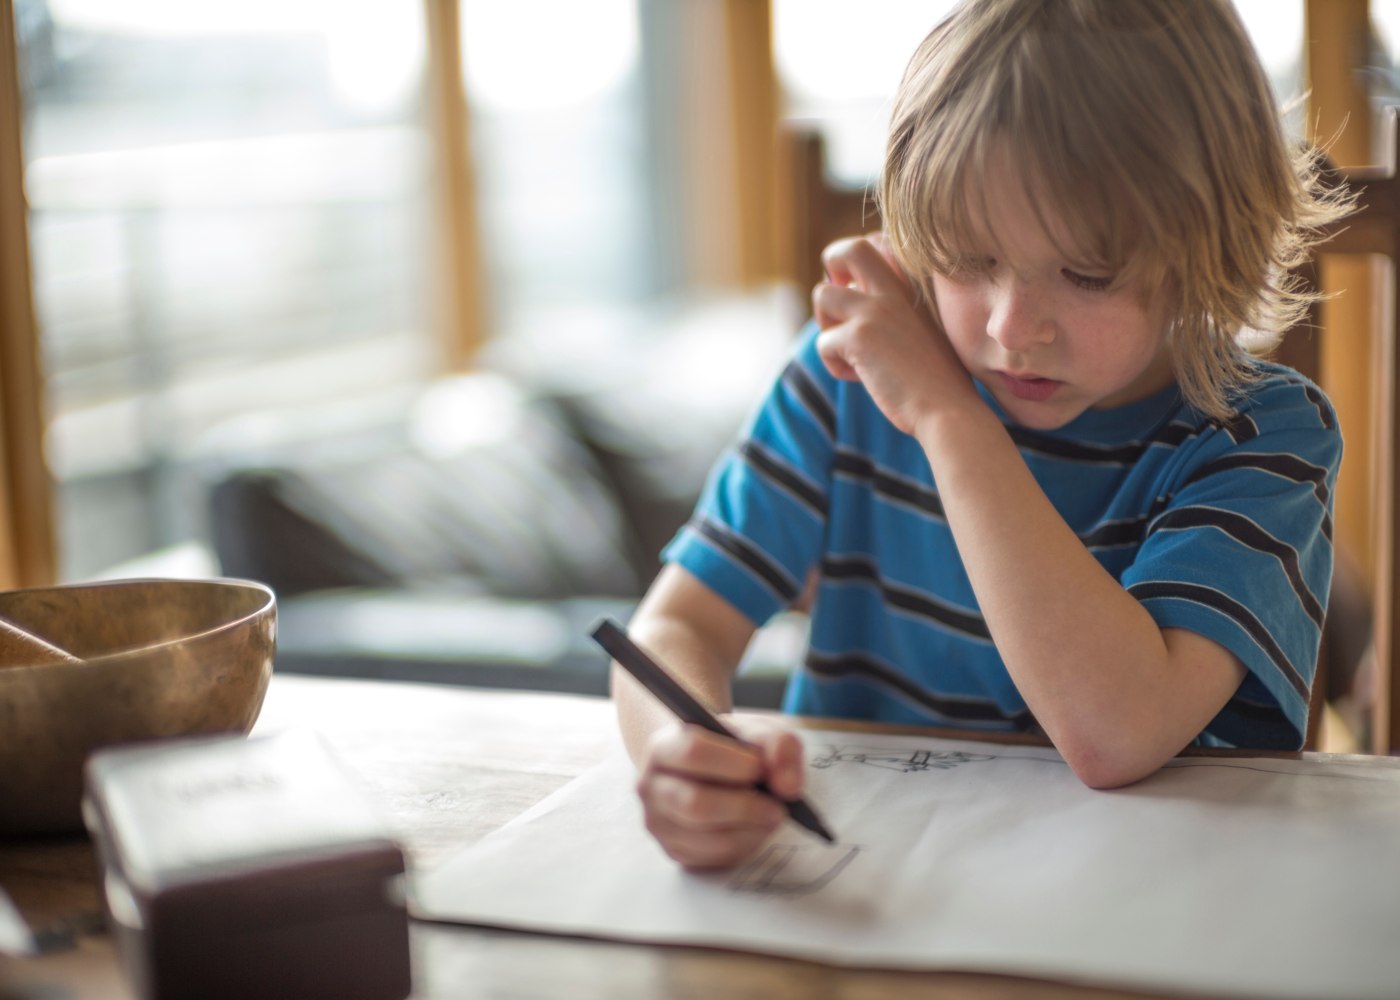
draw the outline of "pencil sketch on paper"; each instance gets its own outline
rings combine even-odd
[[[811,843],[794,843],[774,841],[729,880],[729,887],[733,892],[790,898],[806,896],[824,889],[848,867],[862,849],[858,846],[844,845],[833,847]],[[995,755],[961,751],[933,750],[922,747],[879,747],[829,743],[808,763],[815,768],[826,769],[839,764],[859,764],[907,773],[952,769],[965,764],[995,759]]]
[[[919,748],[899,748],[828,745],[825,752],[810,761],[811,766],[824,769],[839,763],[855,763],[909,773],[933,770],[949,770],[964,764],[994,759],[995,755],[957,751],[942,751]]]
[[[805,896],[823,889],[846,868],[861,850],[860,846],[846,845],[836,847],[778,842],[770,844],[755,858],[731,877],[729,887],[733,892],[792,898]]]

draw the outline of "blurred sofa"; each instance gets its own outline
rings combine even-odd
[[[759,394],[784,362],[798,318],[790,300],[775,290],[747,296],[662,306],[624,316],[557,318],[492,346],[474,373],[442,378],[377,407],[343,404],[253,415],[220,429],[213,442],[209,498],[210,533],[222,574],[266,581],[279,597],[278,671],[599,694],[607,691],[607,660],[587,636],[604,614],[625,621],[659,567],[659,551],[689,515],[713,460],[735,437]],[[736,701],[754,707],[777,707],[789,671],[805,649],[806,619],[796,612],[783,615],[758,633],[736,681]]]

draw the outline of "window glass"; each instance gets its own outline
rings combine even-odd
[[[424,45],[420,5],[392,0],[242,0],[238,3],[190,3],[183,0],[15,0],[25,106],[24,137],[35,294],[47,381],[48,457],[56,478],[61,577],[82,577],[131,556],[200,535],[204,510],[205,434],[233,414],[380,393],[422,378],[435,362],[424,324],[426,147],[419,114]]]
[[[1286,121],[1292,135],[1300,139],[1304,134],[1304,98],[1306,89],[1304,54],[1304,0],[1233,0],[1271,81],[1277,98],[1286,111]]]
[[[954,6],[953,0],[866,0],[858,17],[851,17],[851,5],[840,0],[772,0],[775,61],[785,101],[785,116],[819,121],[824,135],[829,168],[837,179],[852,185],[863,185],[878,173],[891,101],[909,58],[923,38]]]
[[[432,138],[426,130],[424,6],[415,0],[242,0],[235,4],[171,0],[15,0],[25,109],[26,180],[49,423],[46,451],[56,478],[61,577],[78,579],[157,548],[209,539],[207,492],[226,445],[245,433],[286,432],[291,413],[364,414],[363,424],[406,410],[415,390],[439,372],[441,353],[430,327],[440,262],[433,251],[446,227],[434,205]],[[665,11],[629,0],[459,0],[462,56],[489,348],[484,363],[519,360],[545,339],[565,352],[579,331],[619,328],[619,318],[678,291],[679,226],[658,203],[674,196],[676,180],[661,176],[686,125],[676,114],[675,53],[700,48]]]
[[[463,77],[471,113],[472,150],[481,237],[487,250],[489,306],[498,335],[507,337],[571,306],[628,303],[647,296],[654,287],[644,224],[649,180],[641,99],[639,24],[636,0],[461,0]]]
[[[1372,28],[1367,64],[1364,69],[1366,85],[1372,111],[1372,135],[1373,163],[1388,163],[1394,154],[1394,149],[1387,149],[1387,120],[1393,113],[1392,109],[1400,103],[1400,0],[1371,0],[1370,8]]]

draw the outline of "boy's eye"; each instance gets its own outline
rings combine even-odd
[[[1106,291],[1112,284],[1113,280],[1112,276],[1095,276],[1082,274],[1065,268],[1062,273],[1074,286],[1089,291]]]
[[[994,257],[983,255],[969,257],[966,272],[968,277],[984,278],[992,274],[995,270],[998,262]]]
[[[966,281],[974,281],[987,278],[995,269],[998,263],[995,258],[987,255],[971,254],[957,258],[953,266],[949,268],[947,276],[955,280]]]

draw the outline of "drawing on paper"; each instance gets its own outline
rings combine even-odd
[[[728,887],[735,892],[792,898],[805,896],[823,889],[846,868],[862,849],[854,845],[829,846],[775,842],[770,844],[755,858],[731,877]]]
[[[948,770],[967,763],[991,760],[996,755],[953,751],[942,751],[919,748],[894,748],[829,745],[824,753],[809,761],[813,767],[825,769],[842,762],[854,763],[884,768],[908,773],[932,770]]]

